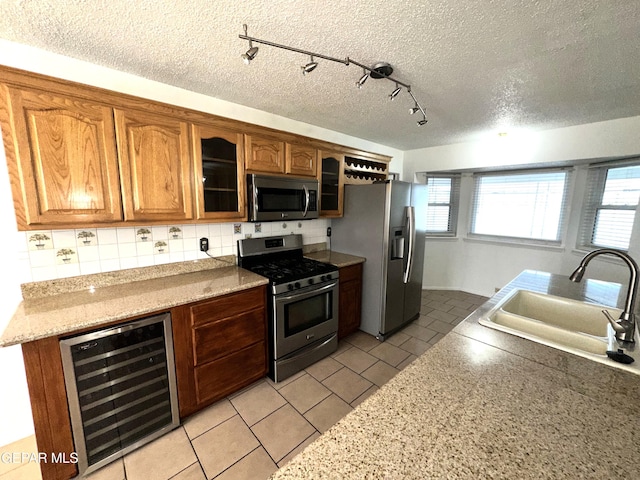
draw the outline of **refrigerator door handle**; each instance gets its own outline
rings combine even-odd
[[[403,281],[406,285],[409,281],[413,264],[415,241],[415,210],[413,206],[407,206],[406,208],[408,227],[409,240],[407,261],[406,268],[404,274]]]

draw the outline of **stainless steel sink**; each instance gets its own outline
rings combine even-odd
[[[484,316],[478,322],[484,326],[515,335],[565,351],[640,374],[640,362],[626,365],[612,361],[605,355],[608,350],[617,350],[619,347],[615,340],[614,332],[602,310],[607,309],[613,317],[617,317],[622,311],[617,309],[556,296],[525,290],[516,289],[499,302]],[[634,352],[624,351],[629,355],[634,356]]]

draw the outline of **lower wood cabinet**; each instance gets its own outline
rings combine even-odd
[[[58,455],[62,453],[68,459],[75,450],[71,428],[61,355],[59,344],[59,337],[54,336],[22,344],[25,369],[28,386],[38,452],[46,453],[47,459],[51,460],[53,454]],[[78,474],[77,464],[71,463],[60,463],[49,461],[39,463],[43,480],[64,480],[72,478]]]
[[[266,324],[266,286],[261,286],[200,302],[172,308],[172,330],[180,415],[181,419],[265,376],[267,371]],[[58,458],[70,459],[75,450],[73,438],[59,342],[62,336],[53,336],[23,344],[22,348],[31,404],[38,451],[46,453],[49,460],[54,453]],[[50,461],[39,463],[43,480],[67,480],[78,474],[77,464],[71,463],[54,463]],[[139,316],[101,326],[100,330],[143,317]],[[68,333],[64,337],[89,332],[92,328]],[[150,316],[159,312],[153,312],[143,316]]]
[[[360,263],[358,264],[340,268],[339,273],[339,316],[338,339],[342,338],[358,330],[361,322],[362,279],[363,265]]]
[[[172,309],[172,318],[180,416],[183,418],[265,376],[267,368],[266,329],[266,287],[262,286],[251,289]]]

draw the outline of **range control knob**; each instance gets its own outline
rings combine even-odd
[[[295,287],[291,284],[288,284],[287,287],[288,290],[293,290],[294,288]]]
[[[327,280],[331,280],[332,279],[332,275],[331,274],[327,274],[326,277]]]
[[[320,278],[321,282],[327,281],[326,280],[326,278],[323,274]]]
[[[301,288],[301,286],[299,282],[295,282],[294,287],[295,285],[296,290],[297,289]]]
[[[315,284],[314,283],[314,279],[312,278],[311,278],[308,280],[308,284],[311,285]]]

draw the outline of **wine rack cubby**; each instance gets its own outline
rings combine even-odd
[[[345,156],[344,165],[344,184],[368,184],[386,180],[388,176],[388,163],[377,161]]]

